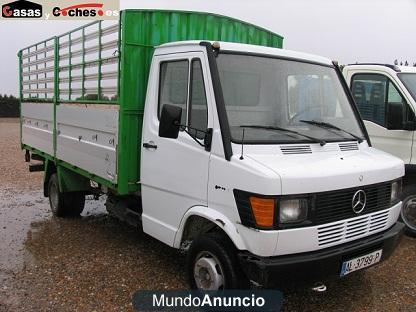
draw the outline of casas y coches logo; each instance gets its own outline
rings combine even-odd
[[[18,0],[20,1],[16,1],[2,5],[2,18],[42,18],[42,5],[33,2],[22,0]]]
[[[56,17],[62,16],[75,17],[94,17],[99,16],[97,17],[108,16],[117,16],[119,12],[110,10],[103,10],[103,3],[84,3],[62,8],[58,7],[54,7],[52,14]]]

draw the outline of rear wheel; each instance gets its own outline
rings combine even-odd
[[[59,217],[79,217],[84,208],[85,202],[85,196],[83,193],[79,193],[75,192],[67,193],[60,192],[58,178],[56,172],[50,176],[48,187],[49,199],[51,209],[54,216]]]
[[[401,220],[405,223],[406,227],[406,233],[411,236],[416,236],[416,186],[405,187],[402,198],[403,202],[401,213]]]
[[[240,289],[249,287],[249,282],[240,268],[237,257],[236,249],[233,244],[225,234],[218,232],[212,233],[202,234],[193,241],[189,249],[187,259],[187,266],[189,282],[192,289],[207,290]]]

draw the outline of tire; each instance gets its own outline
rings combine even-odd
[[[84,208],[85,202],[85,195],[77,192],[65,193],[59,191],[59,185],[58,178],[56,173],[51,175],[49,180],[48,187],[49,201],[52,213],[54,216],[63,218],[66,217],[79,217],[82,212]]]
[[[218,232],[202,234],[193,241],[189,249],[187,257],[187,269],[189,282],[191,289],[208,290],[243,289],[248,288],[250,283],[242,271],[238,262],[237,255],[237,250],[234,245],[224,233]]]
[[[85,203],[85,195],[82,193],[77,192],[74,192],[70,193],[65,193],[64,196],[64,203],[66,214],[66,216],[71,217],[80,217],[81,214],[84,209]]]
[[[408,186],[407,188],[406,186],[402,195],[402,201],[403,203],[400,218],[402,222],[406,225],[405,231],[408,236],[416,237],[416,186]]]

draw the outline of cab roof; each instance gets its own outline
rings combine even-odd
[[[219,41],[220,50],[233,51],[241,53],[245,53],[260,54],[269,55],[286,58],[291,58],[326,65],[332,66],[333,62],[327,58],[311,54],[295,51],[277,48],[246,44],[238,43],[225,42]],[[189,46],[190,47],[195,45],[200,46],[201,41],[193,40],[191,41],[184,41],[172,42],[160,45],[158,48],[168,48]],[[207,41],[212,43],[214,41]]]
[[[354,64],[350,64],[346,65],[346,67],[351,68],[362,68],[375,69],[379,69],[381,68],[385,70],[386,68],[390,70],[392,70],[399,73],[401,72],[406,73],[416,73],[416,67],[410,66],[402,66],[389,64],[375,63],[358,63]]]

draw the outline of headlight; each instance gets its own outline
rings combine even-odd
[[[279,230],[306,226],[312,224],[311,213],[307,210],[314,205],[314,197],[302,194],[298,195],[261,195],[235,189],[233,191],[235,198],[237,208],[242,225],[251,228],[263,230]]]
[[[391,203],[395,203],[399,201],[400,201],[401,191],[401,181],[396,181],[392,183],[391,190]]]
[[[289,199],[285,200],[281,200],[279,207],[279,223],[292,223],[305,221],[307,217],[308,205],[308,201],[305,199]]]

